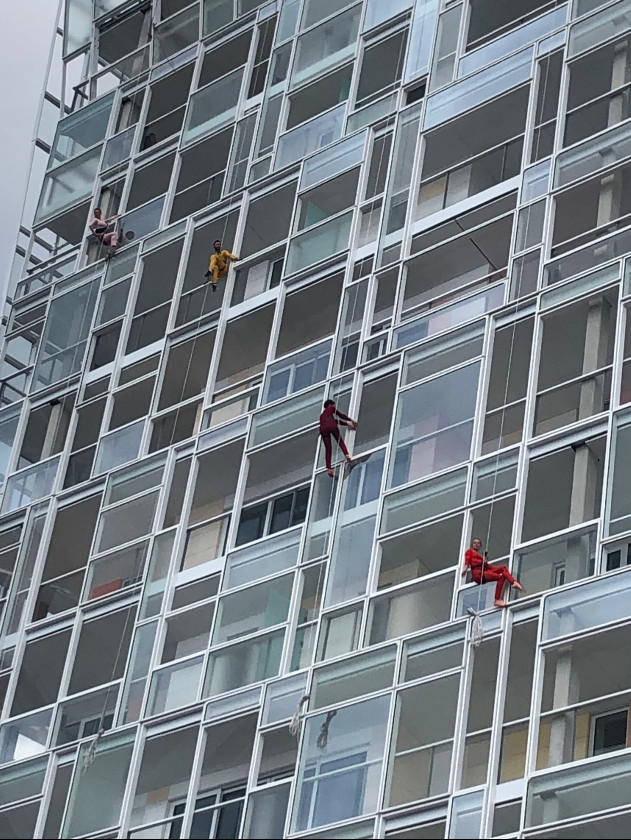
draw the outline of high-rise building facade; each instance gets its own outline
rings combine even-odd
[[[631,0],[66,0],[58,38],[63,71],[41,191],[9,292],[0,397],[0,699],[0,828],[3,837],[76,838],[628,838],[631,825]],[[463,556],[475,536],[491,561],[507,566],[525,589],[504,589],[505,608],[494,606],[495,584],[471,581]],[[358,423],[342,431],[354,459],[351,470],[334,440],[332,477],[327,473],[317,419],[327,398]],[[238,257],[214,288],[207,275],[214,240]],[[89,227],[98,207],[114,238]]]

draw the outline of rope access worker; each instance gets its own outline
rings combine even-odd
[[[510,583],[511,587],[523,591],[523,587],[512,575],[508,568],[504,565],[492,565],[487,559],[487,551],[483,557],[480,552],[482,548],[482,541],[478,538],[474,538],[469,549],[465,552],[465,565],[461,576],[466,577],[468,567],[471,567],[472,577],[477,585],[488,582],[496,581],[494,606],[499,607],[507,607],[506,603],[502,599],[502,592],[506,582]]]
[[[117,249],[118,243],[118,234],[115,225],[114,229],[108,232],[108,228],[112,222],[119,218],[117,215],[107,219],[103,219],[101,209],[97,207],[94,211],[94,217],[90,223],[89,227],[96,239],[108,248],[106,259],[111,258]]]
[[[209,268],[205,275],[206,278],[211,278],[212,288],[213,292],[216,292],[218,279],[227,277],[229,267],[228,260],[238,261],[239,257],[222,248],[222,244],[220,240],[215,240],[213,244],[214,250],[210,257]]]
[[[351,464],[352,460],[344,441],[340,433],[337,417],[343,426],[347,426],[353,430],[357,428],[357,423],[349,417],[338,410],[334,400],[328,399],[324,403],[323,410],[319,419],[319,433],[322,439],[325,449],[325,457],[327,472],[331,479],[334,475],[331,462],[332,452],[332,447],[331,438],[334,437],[347,461]]]

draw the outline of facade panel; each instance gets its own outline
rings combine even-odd
[[[22,229],[7,302],[0,386],[0,826],[7,837],[253,838],[628,837],[631,830],[630,642],[631,486],[629,482],[631,334],[631,191],[630,164],[631,4],[626,0],[396,0],[65,0],[62,90],[43,99],[48,165],[33,164],[40,190],[29,228]],[[342,429],[350,464],[334,435],[328,464],[317,421],[326,399],[355,421]],[[514,586],[500,591],[463,562],[473,539]]]

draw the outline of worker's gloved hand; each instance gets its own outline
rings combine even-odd
[[[210,277],[211,273],[212,272],[208,271],[204,274],[205,279],[206,278]]]

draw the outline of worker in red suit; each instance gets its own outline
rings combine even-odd
[[[337,410],[335,401],[327,399],[324,404],[323,410],[320,416],[319,421],[320,425],[319,432],[325,447],[325,456],[327,472],[330,477],[334,475],[331,462],[332,452],[332,448],[331,437],[335,438],[348,463],[352,460],[339,429],[338,420],[344,425],[352,429],[357,429],[357,423],[348,416]]]
[[[469,549],[465,552],[465,565],[461,576],[466,577],[468,567],[470,566],[473,580],[478,584],[496,581],[495,598],[494,603],[495,607],[506,607],[506,603],[502,598],[502,591],[507,581],[514,588],[523,591],[523,587],[512,575],[506,566],[492,565],[487,559],[487,553],[481,554],[482,542],[479,538],[474,538]]]

